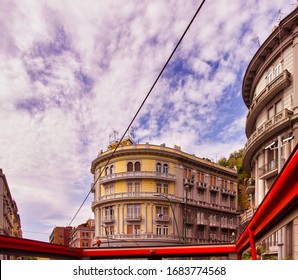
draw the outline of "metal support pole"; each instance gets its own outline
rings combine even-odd
[[[250,228],[249,230],[249,236],[251,251],[252,256],[252,260],[257,260],[257,255],[254,239],[253,232]]]

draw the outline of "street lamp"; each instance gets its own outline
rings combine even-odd
[[[154,194],[153,195],[153,196],[160,197],[162,197],[168,200],[169,201],[173,216],[177,232],[179,241],[179,243],[181,243],[179,231],[177,222],[176,218],[172,204],[172,203],[168,197],[164,194],[158,193]]]
[[[107,227],[103,225],[100,226],[103,227],[105,230],[105,232],[108,244],[108,247],[110,247],[108,234],[107,231]]]

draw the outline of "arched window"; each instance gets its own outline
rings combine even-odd
[[[105,176],[109,175],[109,167],[106,167],[105,172]]]
[[[114,165],[111,165],[110,168],[110,174],[113,174],[114,172],[114,168],[115,170]]]
[[[162,165],[159,163],[157,163],[156,166],[156,172],[157,172],[161,173],[162,171]]]
[[[127,170],[128,172],[133,171],[133,163],[132,162],[128,162],[127,165]]]
[[[168,168],[169,170],[168,164],[164,164],[163,167],[163,171],[164,173],[168,173]]]
[[[135,162],[135,169],[133,170],[137,171],[141,171],[141,166],[140,162]]]

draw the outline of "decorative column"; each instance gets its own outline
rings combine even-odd
[[[154,204],[150,203],[149,210],[149,233],[151,233],[152,235],[153,231],[153,218],[152,220],[153,216],[153,205]]]
[[[124,234],[124,205],[122,204],[120,204],[120,206],[122,210],[122,214],[121,217],[122,215],[121,220],[121,234]],[[119,218],[119,223],[120,221],[120,216]]]
[[[260,205],[265,195],[264,184],[264,180],[262,179],[258,179],[258,190],[257,188],[258,196],[258,200],[256,202],[257,206]],[[265,159],[264,152],[261,156],[260,154],[259,161],[259,167],[263,167],[265,164]]]
[[[95,237],[98,237],[100,234],[101,223],[100,208],[98,207],[95,208],[95,214],[94,212],[95,216]]]
[[[119,226],[119,206],[117,203],[115,206],[115,221],[114,234],[118,234],[119,232],[119,228],[118,230]]]
[[[147,207],[148,203],[144,203],[144,234],[147,234]]]

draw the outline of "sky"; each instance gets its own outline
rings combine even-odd
[[[23,1],[11,0],[0,0],[0,166],[5,174],[13,197],[17,203],[22,225],[23,237],[47,242],[54,226],[68,226],[90,189],[93,177],[90,171],[91,164],[100,150],[106,150],[109,143],[109,135],[114,129],[122,136],[201,2],[193,0],[117,0],[106,1],[84,0],[54,0],[50,1],[34,0]],[[246,0],[241,1],[219,0],[207,0],[133,124],[134,139],[137,143],[164,144],[170,148],[177,144],[185,152],[216,161],[243,147],[246,141],[244,129],[247,110],[242,99],[242,81],[247,65],[259,47],[256,37],[261,45],[280,20],[295,8],[296,0]],[[93,217],[91,203],[93,198],[92,193],[71,225],[75,226]]]

